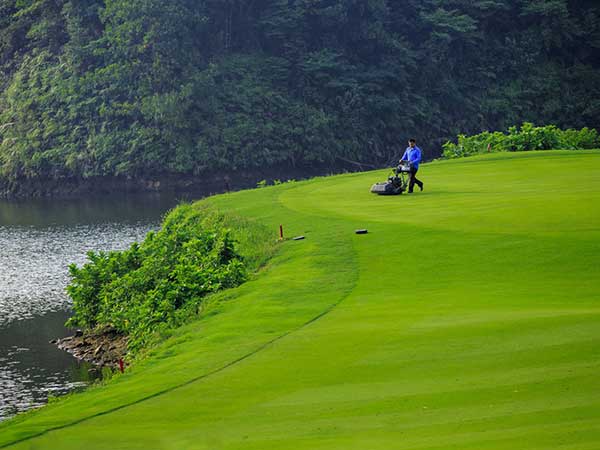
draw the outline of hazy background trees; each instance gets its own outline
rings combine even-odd
[[[430,157],[440,154],[442,142],[459,134],[501,129],[526,121],[568,127],[598,126],[600,115],[600,6],[595,0],[448,0],[69,0],[0,0],[0,177],[6,179],[47,178],[178,173],[201,174],[207,171],[272,166],[335,165],[343,159],[383,165],[400,152],[408,135],[418,137]]]

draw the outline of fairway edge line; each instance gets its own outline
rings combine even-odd
[[[317,315],[301,325],[282,334],[266,342],[254,350],[222,366],[207,373],[200,375],[185,382],[157,392],[134,401],[103,411],[97,413],[66,424],[50,428],[43,431],[11,442],[0,446],[1,450],[45,435],[51,432],[62,430],[105,415],[122,410],[128,407],[136,405],[184,387],[207,378],[223,371],[241,362],[266,349],[282,339],[294,333],[299,331],[317,321],[326,315],[339,305],[350,295],[350,291]]]

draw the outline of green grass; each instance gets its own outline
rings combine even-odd
[[[224,295],[217,312],[178,330],[146,360],[104,387],[94,388],[0,426],[0,445],[15,449],[397,449],[600,449],[600,151],[569,151],[494,155],[426,164],[420,170],[426,191],[409,196],[378,197],[367,192],[371,183],[385,178],[385,171],[339,176],[214,197],[204,202],[269,226],[275,236],[280,222],[289,236],[305,234],[305,241],[287,241],[255,279]],[[354,235],[355,228],[368,228],[368,235]]]

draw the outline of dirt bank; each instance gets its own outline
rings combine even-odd
[[[120,334],[115,330],[111,328],[106,328],[102,330],[86,333],[78,331],[76,335],[53,341],[59,348],[70,353],[79,360],[83,360],[91,363],[95,365],[115,368],[119,368],[119,360],[123,360],[127,365],[127,336]]]

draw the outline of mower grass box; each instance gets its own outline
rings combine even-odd
[[[372,185],[370,192],[380,195],[399,195],[407,189],[408,185],[407,174],[410,173],[410,166],[406,165],[400,165],[393,170],[393,173],[389,176],[387,181],[383,182],[379,182]]]

